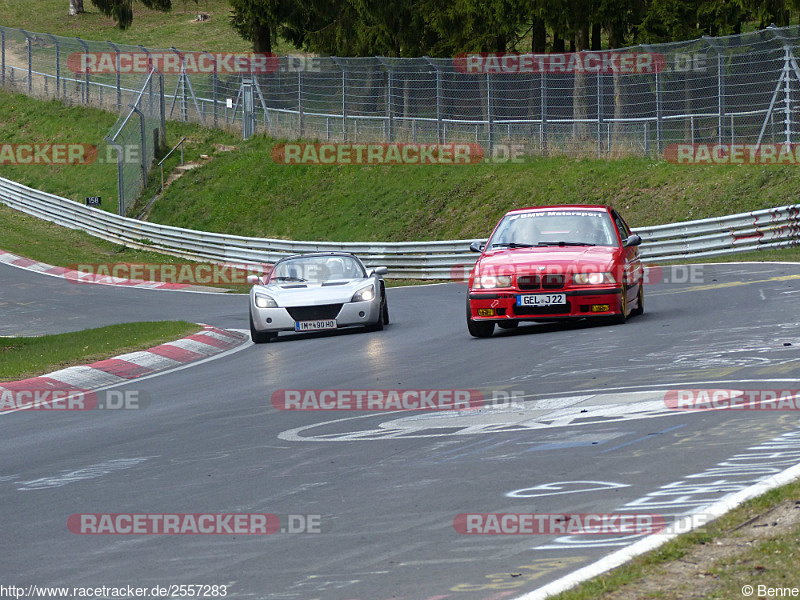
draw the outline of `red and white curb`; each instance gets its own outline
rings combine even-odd
[[[82,366],[70,367],[43,375],[13,382],[0,383],[0,396],[7,390],[13,393],[20,392],[58,391],[63,392],[94,390],[150,375],[211,357],[233,349],[249,341],[249,336],[237,331],[225,330],[205,325],[202,331],[179,340],[162,344],[143,351],[134,352]]]
[[[93,281],[86,273],[80,273],[76,270],[51,265],[16,255],[7,251],[0,249],[0,263],[47,275],[85,284],[107,285],[123,287],[156,290],[186,291],[208,293],[225,293],[224,290],[196,285],[179,283],[159,282],[131,279],[113,278],[105,276],[95,276]]]

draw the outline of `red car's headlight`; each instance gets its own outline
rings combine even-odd
[[[590,285],[611,284],[615,284],[616,281],[612,273],[608,272],[600,273],[596,272],[590,273],[577,273],[573,275],[573,282],[577,285]]]
[[[492,275],[484,275],[480,276],[476,276],[474,280],[473,287],[475,289],[489,289],[510,287],[512,278],[510,275],[502,275],[498,276]]]

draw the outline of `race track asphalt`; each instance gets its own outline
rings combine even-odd
[[[227,597],[279,600],[509,599],[535,589],[638,539],[633,536],[463,535],[453,527],[460,513],[597,513],[674,515],[702,507],[800,461],[800,453],[775,456],[769,441],[783,435],[783,446],[800,448],[796,411],[674,411],[665,406],[664,395],[678,389],[800,389],[800,264],[702,265],[690,277],[676,276],[646,287],[646,314],[623,325],[530,324],[480,340],[469,337],[464,321],[464,284],[388,289],[391,323],[384,331],[281,335],[273,344],[251,345],[216,360],[125,384],[117,389],[144,392],[153,400],[145,409],[111,411],[23,411],[0,415],[0,499],[3,545],[0,578],[5,585],[122,586],[225,585]],[[0,335],[35,335],[137,320],[185,319],[224,328],[247,329],[247,299],[243,296],[138,290],[74,284],[0,264]],[[304,520],[319,524],[320,532],[255,535],[79,535],[66,526],[70,514],[267,513],[278,515],[283,529]],[[282,411],[272,406],[273,393],[284,390],[479,390],[485,398],[516,398],[515,405],[446,412]]]

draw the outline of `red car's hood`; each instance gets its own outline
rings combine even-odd
[[[516,274],[537,273],[537,266],[546,266],[550,272],[579,272],[583,270],[597,272],[612,271],[614,265],[620,258],[623,249],[604,246],[568,246],[564,247],[547,247],[504,249],[489,252],[483,255],[476,264],[476,268],[492,270],[499,274],[505,270],[511,270]]]

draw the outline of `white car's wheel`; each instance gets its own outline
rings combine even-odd
[[[253,321],[251,313],[249,323],[250,327],[251,340],[256,344],[269,342],[277,336],[277,333],[273,332],[261,332],[256,330]]]

